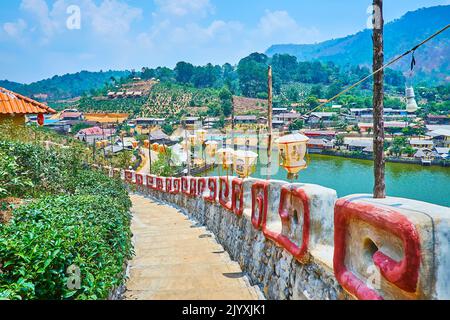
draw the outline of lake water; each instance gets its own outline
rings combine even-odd
[[[374,181],[373,174],[373,165],[372,161],[321,155],[309,155],[308,168],[300,172],[299,177],[296,181],[300,182],[316,184],[336,190],[339,197],[360,193],[372,193]],[[408,198],[450,207],[450,167],[424,167],[419,165],[396,163],[386,163],[386,188],[388,196]],[[271,179],[287,180],[287,172],[278,166],[278,154],[274,149]],[[261,170],[264,166],[259,163],[255,172],[251,177],[260,178],[266,178],[265,170]],[[223,175],[227,174],[219,167],[207,175]],[[260,152],[260,161],[267,164],[265,152]]]

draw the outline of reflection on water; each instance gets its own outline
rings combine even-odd
[[[374,180],[373,175],[373,162],[371,161],[321,155],[309,155],[309,168],[300,172],[298,181],[316,184],[335,189],[340,197],[351,194],[364,193],[372,193]],[[423,167],[418,165],[395,163],[386,163],[386,186],[388,195],[419,200],[450,207],[450,168],[436,167]],[[273,153],[270,179],[287,180],[287,172],[283,169],[278,167],[278,155],[275,149]],[[267,161],[266,151],[261,150],[257,170],[251,177],[266,178],[265,170]],[[209,175],[221,175],[226,173],[221,170],[217,169],[209,173]]]

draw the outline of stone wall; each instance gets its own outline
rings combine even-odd
[[[334,190],[311,184],[291,184],[283,181],[248,179],[243,180],[234,177],[184,178],[164,178],[137,174],[131,171],[122,172],[105,169],[135,186],[139,192],[146,194],[157,200],[177,207],[190,218],[207,227],[252,281],[260,287],[268,299],[450,299],[450,209],[418,201],[398,198],[374,199],[369,195],[353,195],[338,200]]]

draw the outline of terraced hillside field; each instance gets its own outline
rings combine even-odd
[[[109,99],[103,96],[99,97],[85,97],[74,103],[71,107],[75,107],[84,112],[122,112],[131,114],[136,117],[140,116],[145,117],[157,117],[180,116],[181,114],[196,115],[201,112],[205,112],[209,103],[220,103],[216,90],[210,89],[198,89],[171,84],[159,83],[154,83],[150,86],[141,87],[143,93],[143,97],[125,97],[121,98]],[[132,87],[125,85],[119,90],[125,91],[138,89],[135,83]]]
[[[142,116],[162,117],[175,116],[182,114],[197,115],[198,113],[206,110],[208,105],[212,103],[220,103],[216,90],[210,89],[198,89],[176,85],[158,84],[153,87],[146,104],[142,107]]]

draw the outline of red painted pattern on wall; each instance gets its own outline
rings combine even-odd
[[[154,176],[147,175],[146,178],[146,180],[147,188],[154,189]]]
[[[190,194],[189,185],[189,178],[187,177],[182,177],[181,180],[181,190],[183,194],[188,195]]]
[[[191,178],[190,181],[189,186],[189,196],[191,197],[195,197],[197,194],[197,180],[195,178]]]
[[[197,181],[197,194],[201,196],[206,191],[207,183],[206,179],[204,178],[198,178]]]
[[[244,197],[243,180],[238,178],[234,178],[232,182],[232,208],[234,213],[238,216],[242,216],[244,209]]]
[[[349,223],[355,219],[361,220],[377,228],[390,233],[402,239],[404,256],[403,260],[398,262],[378,250],[373,256],[374,264],[379,268],[381,273],[384,278],[402,290],[409,292],[415,292],[417,288],[421,253],[419,236],[414,224],[409,221],[406,216],[399,212],[388,208],[378,207],[372,204],[352,202],[342,199],[337,201],[335,208],[335,216],[334,223],[335,227],[334,248],[334,271],[337,279],[342,286],[351,294],[355,296],[359,299],[384,299],[377,291],[370,288],[351,271],[347,269],[345,264],[346,248],[346,236]]]
[[[156,189],[160,191],[164,191],[164,183],[163,183],[164,181],[162,177],[156,177]]]
[[[233,207],[230,195],[229,178],[227,177],[219,177],[219,202],[222,207],[229,211],[233,211]]]
[[[310,231],[310,212],[308,196],[307,195],[302,188],[291,189],[290,185],[284,185],[281,189],[279,208],[278,212],[281,219],[282,226],[282,230],[291,230],[292,228],[290,218],[290,213],[297,211],[297,214],[301,212],[303,213],[302,238],[301,244],[296,243],[285,234],[275,232],[267,229],[264,222],[263,232],[266,237],[276,242],[283,247],[295,257],[295,258],[303,263],[308,256],[308,251]],[[303,204],[300,206],[295,206],[299,203]]]
[[[216,202],[217,194],[217,179],[215,178],[209,178],[208,181],[208,188],[210,192],[210,195],[204,197],[205,200],[212,203]]]
[[[265,181],[256,181],[252,186],[252,215],[251,220],[253,225],[255,229],[261,229],[265,224],[265,220],[267,215],[268,205],[268,196],[269,182]]]
[[[129,170],[125,170],[125,180],[130,183],[132,183],[133,179],[133,172]]]
[[[165,181],[165,191],[168,193],[172,193],[172,184],[173,178],[167,177]]]
[[[173,187],[171,192],[170,193],[175,195],[180,193],[181,185],[181,179],[179,178],[175,178],[171,181],[173,182]]]
[[[142,174],[137,174],[135,175],[136,179],[136,185],[143,185],[144,181],[144,179]]]

